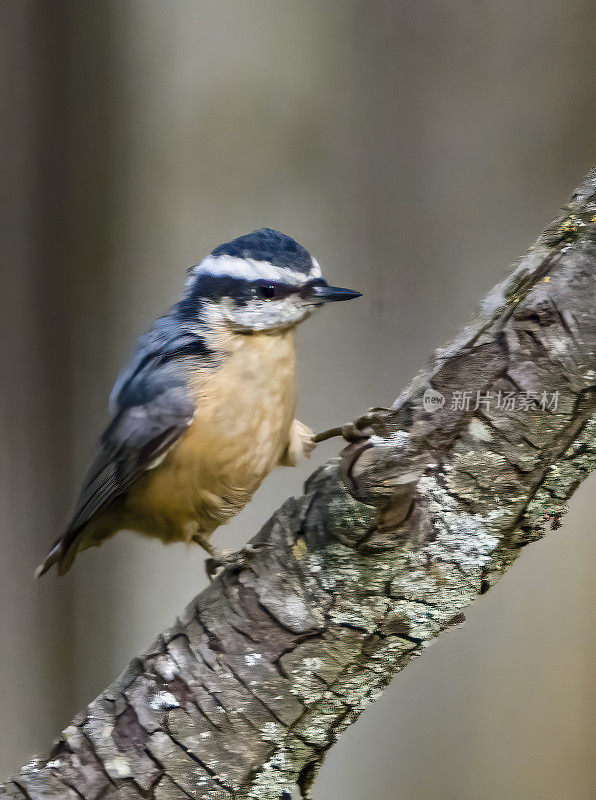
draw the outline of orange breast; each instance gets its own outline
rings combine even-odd
[[[167,539],[184,538],[183,527],[188,520],[198,519],[202,530],[208,532],[227,521],[247,503],[263,479],[279,461],[288,441],[290,427],[295,415],[295,363],[293,330],[276,335],[258,334],[235,337],[230,354],[219,369],[207,375],[203,372],[197,373],[193,389],[196,397],[197,409],[191,426],[173,447],[159,466],[145,474],[130,491],[126,504],[128,512],[138,523],[130,526]]]

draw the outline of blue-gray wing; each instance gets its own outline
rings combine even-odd
[[[96,455],[86,475],[76,509],[69,527],[73,530],[80,530],[101,509],[118,496],[126,492],[139,477],[164,455],[191,423],[195,409],[184,386],[169,388],[149,399],[145,403],[125,408],[116,415],[99,440]]]
[[[180,371],[180,366],[171,362],[157,367],[154,362],[144,364],[124,382],[112,405],[115,415],[98,442],[94,459],[85,477],[72,519],[65,533],[57,540],[46,559],[38,569],[38,575],[44,574],[54,563],[58,563],[58,570],[61,575],[68,570],[79,547],[79,535],[92,518],[114,500],[125,494],[139,477],[159,460],[185,431],[193,420],[195,404],[187,389],[186,381]]]

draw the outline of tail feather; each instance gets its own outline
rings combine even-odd
[[[73,564],[78,552],[82,551],[94,546],[100,546],[104,540],[114,535],[118,529],[111,524],[105,525],[101,519],[81,527],[68,528],[54,543],[45,559],[36,569],[35,576],[39,578],[48,572],[53,566],[57,564],[57,573],[61,576],[67,573]]]
[[[68,532],[57,540],[44,560],[37,568],[35,572],[35,577],[40,578],[50,570],[55,564],[57,567],[58,575],[62,576],[69,570],[72,565],[78,549],[76,546],[73,547],[76,537],[72,535],[72,532]]]
[[[42,577],[52,566],[60,561],[62,554],[62,548],[63,540],[61,536],[54,545],[43,562],[39,565],[35,571],[35,577],[38,578]]]

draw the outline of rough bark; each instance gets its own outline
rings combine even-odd
[[[325,755],[341,733],[413,657],[419,655],[440,632],[463,621],[463,609],[495,583],[526,545],[559,526],[568,498],[596,463],[596,390],[596,174],[593,169],[578,188],[563,213],[549,225],[511,273],[484,301],[480,315],[447,346],[438,350],[390,409],[374,409],[344,430],[349,447],[308,479],[303,497],[288,499],[252,541],[255,551],[219,577],[191,603],[177,623],[129,665],[125,672],[66,727],[46,758],[34,760],[0,790],[0,798],[112,800],[211,798],[255,798],[271,800],[288,796],[296,782],[306,797]],[[441,409],[424,408],[431,388],[446,398]],[[514,399],[514,408],[503,407],[507,396]]]

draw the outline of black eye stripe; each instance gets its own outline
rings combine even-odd
[[[191,302],[201,300],[217,301],[223,298],[230,298],[239,305],[244,305],[252,299],[269,300],[282,299],[301,290],[301,285],[295,285],[269,279],[252,280],[226,275],[217,276],[206,273],[197,277],[197,278],[188,290],[186,300]]]
[[[250,282],[244,279],[234,277],[225,275],[212,275],[208,273],[198,275],[190,288],[188,294],[188,299],[205,299],[215,301],[225,297],[230,297],[238,301],[249,299],[251,292]]]
[[[277,299],[281,299],[299,291],[301,287],[278,282],[263,280],[254,282],[254,290],[257,297],[268,300]]]

